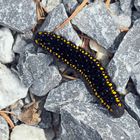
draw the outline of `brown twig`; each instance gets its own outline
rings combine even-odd
[[[4,111],[0,111],[0,115],[6,120],[9,125],[10,125],[11,129],[15,127],[14,123],[12,121],[8,115],[5,113],[13,114],[15,113]]]
[[[88,0],[83,0],[83,1],[76,9],[69,18],[68,18],[61,24],[57,26],[54,30],[55,31],[56,31],[63,28],[65,25],[69,23],[69,21],[73,19],[82,9],[88,2]]]

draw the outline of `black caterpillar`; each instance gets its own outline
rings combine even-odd
[[[76,46],[76,45],[69,41],[68,41],[62,37],[51,32],[39,32],[34,36],[34,41],[36,45],[43,48],[43,49],[59,59],[80,73],[87,83],[94,94],[100,101],[110,112],[114,117],[120,117],[123,115],[124,111],[124,107],[119,98],[119,93],[116,91],[114,86],[110,79],[105,70],[101,65],[98,60],[97,60],[89,53],[80,47]]]

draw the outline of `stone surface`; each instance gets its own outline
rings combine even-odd
[[[28,0],[13,0],[15,1],[11,0],[1,0],[0,3],[0,24],[7,26],[11,28],[20,32],[24,32],[26,30],[31,29],[36,22],[36,16],[35,18],[36,12],[36,7],[34,1]]]
[[[63,83],[58,87],[50,91],[47,97],[44,107],[46,110],[51,111],[56,113],[60,113],[59,112],[61,108],[62,107],[68,104],[72,104],[75,101],[84,102],[88,102],[92,100],[93,100],[94,96],[93,98],[87,90],[84,84],[81,80],[74,80],[72,81],[71,81]]]
[[[52,61],[53,60],[51,56],[41,53],[35,54],[27,53],[24,59],[22,58],[17,67],[20,74],[20,76],[24,84],[28,87],[30,87],[29,89],[31,93],[38,96],[42,96],[46,95],[48,91],[49,91],[55,87],[59,84],[62,78],[59,72],[55,66],[49,66],[49,65]]]
[[[123,10],[120,9],[120,6],[118,2],[116,2],[110,5],[111,15],[114,20],[114,21],[118,26],[118,28],[122,30],[123,29],[128,29],[126,28],[130,27],[131,23],[131,11],[132,13],[131,9],[130,4],[127,3],[127,5],[121,1],[119,2],[121,2],[121,6]]]
[[[139,140],[140,133],[140,129],[138,126],[137,122],[133,119],[131,117],[127,112],[120,118],[118,118],[116,119],[106,115],[94,105],[90,103],[72,103],[74,104],[69,104],[65,106],[61,109],[61,115],[62,117],[61,122],[62,128],[63,128],[61,137],[65,139],[66,137],[70,139],[67,140],[73,140],[71,139],[77,140],[85,138],[88,138],[88,140],[92,140],[94,139],[98,140],[101,138],[100,137],[104,140]]]
[[[135,0],[134,3],[135,6],[138,11],[140,11],[140,0]]]
[[[39,30],[42,31],[53,31],[55,27],[56,27],[61,24],[64,20],[68,18],[68,16],[67,15],[63,4],[61,4],[54,9],[54,10],[49,13],[46,19],[43,24]],[[63,28],[55,32],[56,34],[61,35],[66,38],[66,39],[71,41],[78,45],[82,44],[81,43],[81,40],[80,39],[76,32],[74,30],[71,24],[70,23],[68,24]]]
[[[47,8],[47,12],[49,12],[53,10],[55,7],[56,9],[56,5],[57,7],[61,2],[61,0],[54,0],[56,1],[52,0],[48,0],[46,4]]]
[[[0,140],[9,140],[9,128],[7,123],[5,119],[0,116]]]
[[[70,14],[72,14],[78,5],[78,4],[77,0],[63,0],[63,3],[65,7],[67,12]]]
[[[9,63],[13,61],[14,59],[14,54],[12,50],[12,46],[14,42],[14,40],[13,36],[11,32],[8,28],[1,28],[0,31],[0,61],[3,63]]]
[[[125,0],[121,1],[118,2],[120,2],[120,6],[122,11],[125,15],[131,16],[132,9],[131,11],[132,5],[132,0]]]
[[[139,62],[133,66],[133,70],[131,74],[131,77],[135,85],[137,91],[140,96],[140,63]]]
[[[18,139],[23,140],[47,140],[47,138],[45,136],[43,129],[38,128],[36,127],[30,126],[23,124],[21,125],[19,125],[14,128],[11,134],[11,140],[20,140]]]
[[[112,78],[116,85],[119,92],[120,91],[121,93],[125,93],[125,88],[126,86],[134,66],[135,65],[140,61],[140,47],[139,49],[140,43],[140,20],[136,21],[132,28],[128,31],[115,54],[113,58],[109,64],[108,69],[109,74]]]
[[[137,115],[139,120],[140,120],[140,103],[139,96],[136,95],[131,93],[128,93],[125,97],[125,102],[131,112],[135,115],[136,114]]]
[[[92,3],[82,9],[82,11],[78,13],[78,14],[72,21],[72,23],[80,29],[80,31],[84,33],[90,37],[94,39],[101,45],[105,48],[107,49],[111,47],[111,46],[114,42],[115,38],[119,35],[120,32],[112,17],[103,3],[94,2],[96,3]]]
[[[27,95],[28,87],[27,89],[15,74],[11,72],[11,70],[9,69],[4,65],[0,63],[0,109],[6,108],[8,106],[14,103],[20,99],[25,97]]]

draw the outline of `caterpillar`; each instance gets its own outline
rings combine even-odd
[[[124,112],[124,106],[121,101],[119,95],[119,94],[116,90],[114,85],[111,81],[109,76],[106,71],[104,67],[102,67],[101,63],[96,59],[89,53],[80,47],[62,37],[51,32],[43,32],[39,31],[41,32],[36,33],[34,37],[34,41],[35,45],[40,47],[47,52],[48,52],[69,66],[78,72],[84,79],[88,85],[93,94],[98,98],[102,105],[106,107],[109,111],[112,116],[117,118],[122,116]]]

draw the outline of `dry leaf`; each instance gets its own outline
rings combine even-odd
[[[38,112],[39,105],[38,107],[38,105],[39,103],[34,101],[32,104],[28,105],[29,106],[25,109],[23,111],[18,117],[18,119],[26,124],[30,125],[34,125],[38,124],[41,120],[40,116],[40,112]]]

